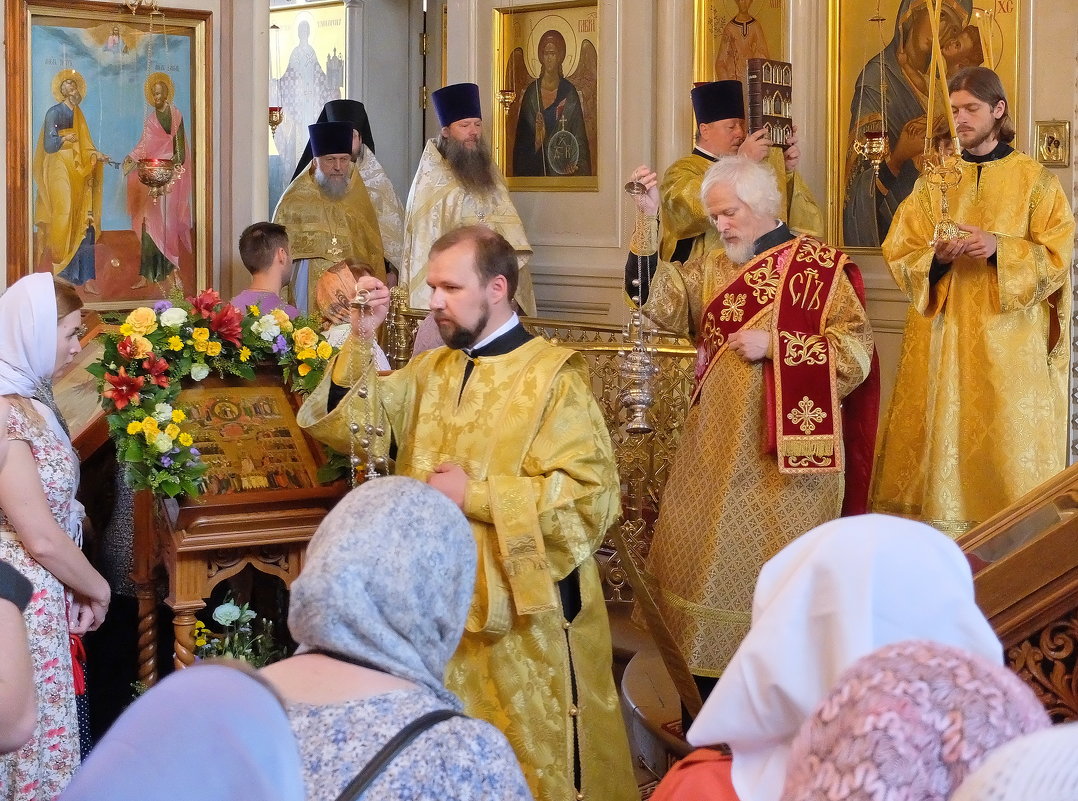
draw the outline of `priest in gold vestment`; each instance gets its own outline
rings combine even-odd
[[[316,309],[316,287],[318,280],[333,266],[343,261],[367,265],[380,280],[386,277],[384,250],[377,215],[366,186],[351,159],[353,136],[352,126],[343,122],[324,122],[308,125],[314,161],[313,166],[294,179],[282,196],[274,213],[274,222],[285,226],[288,232],[292,256],[296,263],[291,286],[294,304],[305,314],[323,311]]]
[[[742,155],[719,158],[703,178],[703,203],[725,245],[683,263],[655,259],[654,213],[660,203],[652,172],[641,166],[631,177],[650,189],[638,199],[642,213],[626,268],[627,288],[644,299],[643,313],[662,327],[696,339],[698,350],[695,391],[661,502],[655,534],[646,566],[657,585],[659,612],[705,699],[748,630],[754,585],[761,565],[800,534],[841,514],[847,489],[850,513],[865,510],[878,403],[878,373],[859,271],[843,253],[810,236],[797,235],[777,219],[781,197],[771,169]]]
[[[442,127],[438,138],[427,141],[408,196],[405,221],[405,241],[400,283],[408,285],[410,305],[414,308],[429,308],[430,290],[426,282],[427,257],[433,243],[442,235],[458,227],[478,224],[486,226],[497,232],[513,245],[518,257],[519,281],[514,300],[525,315],[536,315],[534,291],[527,265],[532,252],[522,224],[499,169],[492,159],[484,138],[479,89],[474,83],[448,85],[432,93],[431,98]]]
[[[515,249],[503,237],[480,225],[451,231],[434,244],[427,272],[433,316],[448,347],[425,351],[396,373],[377,380],[370,372],[370,353],[354,335],[331,365],[329,375],[302,406],[298,421],[315,437],[344,453],[355,450],[351,426],[366,421],[369,409],[381,410],[397,448],[395,473],[426,481],[458,503],[471,523],[480,557],[475,593],[462,641],[446,672],[446,685],[462,698],[467,712],[499,726],[514,748],[533,794],[542,801],[583,798],[623,801],[637,798],[627,740],[613,679],[610,631],[594,553],[619,512],[619,484],[610,438],[590,386],[587,368],[578,354],[529,335],[510,306],[517,270]],[[374,278],[361,278],[361,287],[372,289],[367,332],[385,318],[389,294]]]
[[[961,153],[959,184],[948,193],[951,214],[967,236],[932,244],[934,224],[940,218],[940,193],[921,179],[898,209],[882,250],[894,278],[910,301],[896,383],[880,444],[872,493],[873,509],[920,519],[955,537],[990,517],[1065,467],[1066,457],[1070,349],[1071,267],[1075,226],[1070,206],[1057,178],[1037,162],[1009,147],[1014,135],[999,77],[986,68],[971,68],[958,73],[949,83]]]
[[[768,164],[775,174],[780,194],[778,218],[795,231],[818,237],[824,234],[822,213],[796,169],[801,156],[795,136],[786,150],[771,145],[763,130],[746,137],[744,102],[742,84],[739,80],[723,80],[699,85],[690,91],[697,125],[694,152],[673,163],[665,172],[660,187],[660,259],[685,263],[723,245],[721,239],[710,222],[700,196],[701,183],[705,172],[718,157],[739,154]]]

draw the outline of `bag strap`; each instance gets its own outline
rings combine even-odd
[[[459,712],[447,709],[443,709],[428,713],[414,720],[393,736],[340,793],[335,801],[356,801],[397,755],[403,750],[421,733],[439,723],[453,717],[468,717]]]

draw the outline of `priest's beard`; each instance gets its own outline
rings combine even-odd
[[[340,200],[347,194],[351,177],[351,171],[346,175],[341,176],[333,175],[328,175],[322,172],[321,168],[316,166],[314,177],[320,188],[323,194],[332,200]]]
[[[452,349],[463,349],[472,347],[478,340],[479,336],[486,327],[489,320],[490,312],[489,304],[484,301],[479,318],[473,328],[464,327],[445,317],[440,317],[439,312],[434,312],[436,322],[441,336],[446,346]]]
[[[490,193],[495,187],[497,179],[489,147],[483,138],[479,139],[475,147],[470,149],[461,143],[449,137],[444,137],[439,140],[439,151],[447,161],[454,175],[468,191],[483,193]]]
[[[754,257],[754,242],[727,243],[724,241],[725,250],[726,254],[731,261],[739,265],[744,264]]]

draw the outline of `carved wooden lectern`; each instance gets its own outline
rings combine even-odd
[[[157,502],[147,490],[136,494],[134,522],[134,576],[138,601],[138,677],[146,686],[156,682],[156,613],[155,578],[159,567],[168,575],[168,593],[164,601],[174,612],[174,667],[183,669],[194,661],[193,632],[196,616],[215,586],[249,566],[279,578],[288,588],[302,568],[305,547],[325,514],[348,489],[344,482],[327,485],[318,484],[317,469],[324,461],[324,450],[299,428],[294,417],[300,400],[285,389],[279,374],[268,367],[252,381],[234,382],[211,378],[181,392],[180,403],[193,423],[192,434],[207,466],[205,495]]]

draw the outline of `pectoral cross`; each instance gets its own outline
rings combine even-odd
[[[332,236],[331,241],[331,246],[327,251],[327,255],[335,262],[340,260],[340,258],[343,254],[343,249],[338,244],[337,236]]]

